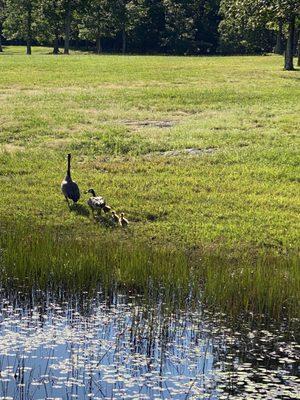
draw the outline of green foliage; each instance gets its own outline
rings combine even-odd
[[[218,43],[217,27],[219,20],[218,14],[219,0],[178,0],[174,1],[164,0],[84,0],[8,0],[5,12],[7,20],[4,32],[6,39],[27,40],[28,34],[28,8],[26,4],[32,8],[31,23],[31,39],[43,44],[57,41],[62,37],[66,38],[66,27],[71,24],[71,38],[78,40],[84,39],[93,43],[97,42],[97,52],[101,51],[100,37],[106,46],[108,42],[114,43],[113,49],[122,47],[124,52],[127,46],[131,51],[141,51],[177,53],[184,54],[196,54],[216,51]]]
[[[41,22],[39,27],[38,38],[43,42],[49,43],[63,35],[64,29],[65,7],[64,0],[43,0],[39,2],[40,8],[40,12]]]
[[[253,1],[247,0],[221,0],[220,11],[222,18],[220,25],[220,31],[224,48],[230,50],[237,49],[241,51],[254,52],[259,49],[263,50],[267,48],[270,41],[270,37],[268,30],[277,31],[279,22],[288,24],[292,16],[300,15],[300,3],[296,4],[294,0],[257,0]]]
[[[166,29],[164,43],[163,43],[165,48],[170,48],[174,49],[174,53],[185,53],[188,49],[191,42],[195,42],[196,31],[196,27],[194,21],[194,10],[192,6],[193,1],[185,0],[179,0],[175,1],[169,0],[164,0],[165,8],[165,15]]]
[[[64,37],[65,46],[69,47],[69,38],[74,39],[73,43],[82,44],[83,39],[87,44],[96,43],[96,52],[121,50],[126,51],[183,54],[231,53],[249,53],[270,52],[276,44],[278,26],[288,37],[288,26],[291,20],[300,13],[300,6],[292,0],[241,0],[108,0],[6,0],[0,0],[0,28],[4,24],[3,34],[8,39],[34,41],[44,44],[53,43],[58,53],[58,45]]]
[[[27,41],[31,41],[36,34],[38,30],[39,17],[38,8],[39,0],[6,0],[5,6],[6,8],[5,14],[6,16],[3,27],[3,32],[5,36],[9,39],[22,39]]]
[[[5,18],[5,5],[4,0],[0,0],[0,52],[4,51],[3,50],[2,43],[2,37],[3,25]]]
[[[93,42],[100,40],[104,37],[108,37],[113,36],[116,32],[116,22],[117,24],[116,16],[114,12],[115,2],[117,1],[105,0],[90,0],[86,2],[86,7],[83,13],[82,21],[79,25],[79,36],[84,39],[87,39]],[[98,48],[99,53],[100,48]]]
[[[5,4],[4,0],[0,0],[0,29],[2,29],[2,26],[5,19]]]

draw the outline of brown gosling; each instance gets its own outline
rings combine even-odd
[[[116,211],[112,211],[111,214],[112,214],[111,218],[113,223],[115,224],[119,223],[119,221],[120,217],[114,212]]]
[[[106,213],[110,212],[111,208],[111,207],[105,204],[102,208],[102,210]]]
[[[124,219],[124,213],[121,213],[120,216],[119,221],[119,225],[123,227],[124,227],[128,226],[129,222],[125,217]]]

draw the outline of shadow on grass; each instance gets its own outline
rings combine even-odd
[[[69,208],[71,212],[73,212],[78,215],[85,216],[83,217],[88,217],[90,216],[90,212],[88,208],[80,204],[71,204]]]

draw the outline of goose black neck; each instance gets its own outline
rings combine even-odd
[[[70,178],[71,176],[71,154],[68,154],[68,161],[67,174]]]
[[[95,196],[96,198],[96,194],[94,190],[95,189],[91,189],[90,191],[94,198]]]

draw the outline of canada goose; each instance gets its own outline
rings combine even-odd
[[[93,196],[88,199],[87,203],[91,208],[94,211],[99,211],[101,215],[101,210],[102,210],[106,213],[110,211],[111,207],[107,205],[106,204],[105,199],[101,196],[96,196],[94,189],[90,189],[86,192],[89,193],[93,194],[91,195]]]
[[[80,198],[80,193],[79,188],[76,182],[72,180],[71,175],[71,154],[68,154],[68,158],[67,171],[66,177],[64,179],[61,184],[61,188],[62,192],[65,197],[69,205],[69,199],[70,199],[75,203],[77,203]]]
[[[111,214],[112,214],[111,219],[114,224],[120,223],[119,222],[119,218],[120,220],[119,216],[114,212],[116,211],[112,211]]]
[[[129,224],[129,221],[125,218],[124,217],[124,213],[121,213],[120,215],[119,222],[120,226],[125,227]]]

